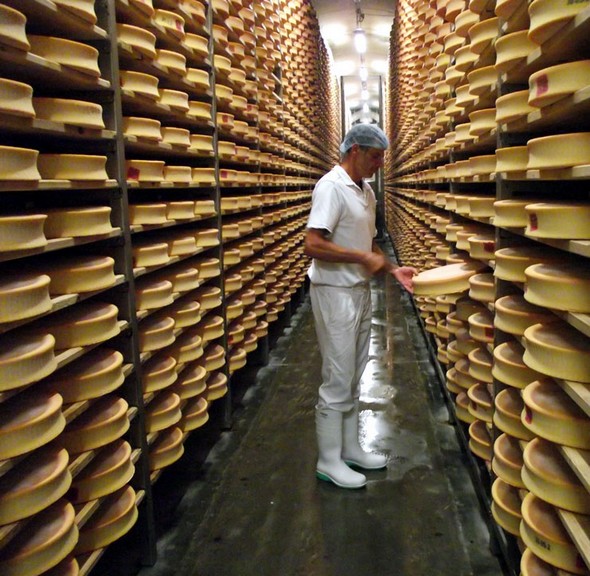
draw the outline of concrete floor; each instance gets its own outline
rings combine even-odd
[[[203,462],[184,463],[176,469],[176,482],[168,474],[156,484],[156,499],[169,498],[169,506],[159,504],[157,511],[162,524],[156,566],[141,569],[139,576],[500,576],[499,561],[490,553],[488,532],[482,518],[465,459],[459,446],[409,297],[391,279],[374,281],[373,292],[374,320],[370,360],[362,386],[362,442],[366,448],[390,454],[388,469],[368,473],[368,487],[352,492],[315,479],[316,450],[314,426],[314,407],[320,375],[320,360],[308,298],[301,304],[271,352],[269,363],[258,371],[250,385],[235,384],[235,413],[233,429],[222,432]]]

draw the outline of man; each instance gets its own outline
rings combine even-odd
[[[371,299],[369,281],[372,275],[389,272],[408,291],[412,291],[412,278],[416,270],[410,267],[398,267],[389,261],[374,241],[376,233],[376,201],[373,189],[363,180],[372,176],[383,164],[384,152],[388,145],[387,137],[377,125],[360,124],[354,126],[346,135],[340,147],[341,162],[319,180],[314,190],[305,241],[305,253],[313,259],[308,275],[311,282],[310,295],[322,361],[322,382],[316,407],[316,430],[319,456],[316,471],[317,477],[345,488],[360,488],[366,484],[366,477],[349,466],[365,469],[383,469],[388,462],[385,456],[364,452],[358,441],[360,380],[368,360],[371,319]]]

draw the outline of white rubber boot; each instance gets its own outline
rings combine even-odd
[[[372,453],[368,453],[363,450],[359,442],[359,403],[356,401],[353,409],[347,413],[343,414],[343,444],[342,457],[346,464],[359,467],[363,469],[374,470],[382,469],[386,467],[388,460],[387,456]]]
[[[348,467],[341,458],[342,446],[342,413],[334,410],[326,409],[316,410],[316,430],[319,456],[316,469],[316,475],[319,479],[332,482],[339,487],[351,489],[361,488],[366,485],[366,477]]]

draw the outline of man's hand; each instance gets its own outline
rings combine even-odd
[[[391,271],[392,276],[397,280],[402,287],[410,293],[413,293],[413,276],[418,273],[417,269],[412,267],[404,266],[402,267],[397,267]]]
[[[389,262],[386,257],[382,254],[377,252],[368,252],[363,255],[362,264],[369,275],[372,276],[387,269],[389,266]]]

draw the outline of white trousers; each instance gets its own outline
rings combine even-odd
[[[346,288],[311,284],[310,295],[315,323],[316,332],[322,358],[322,383],[319,388],[318,409],[328,408],[342,412],[349,412],[360,395],[360,380],[368,361],[371,324],[371,295],[369,285]]]

